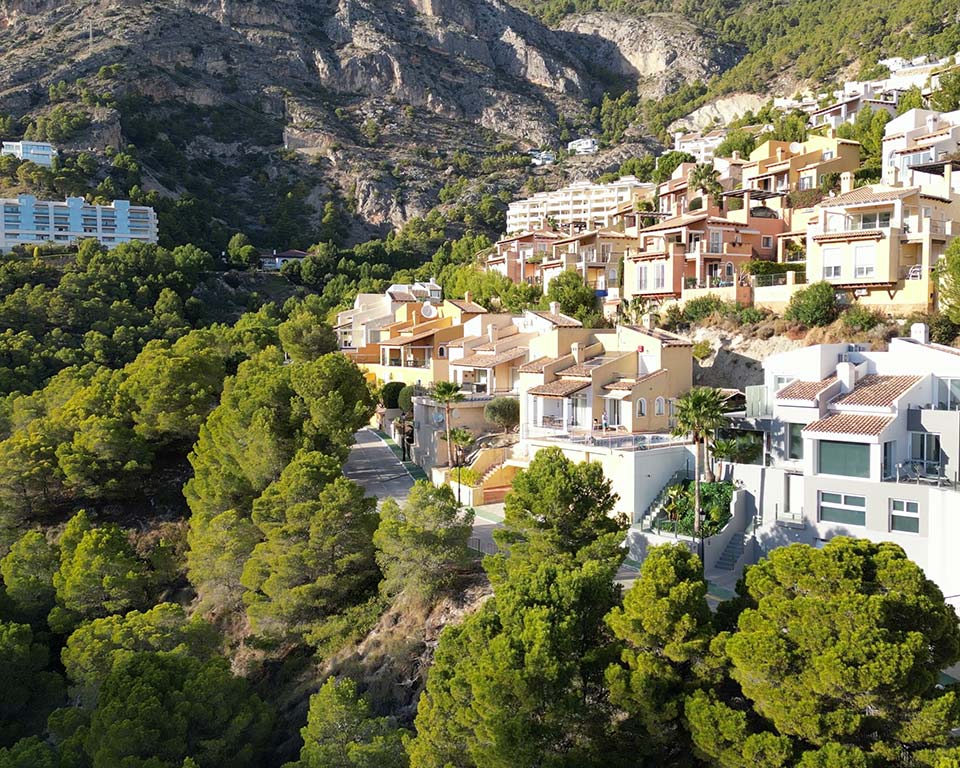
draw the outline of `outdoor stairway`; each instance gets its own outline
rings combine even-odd
[[[498,471],[503,468],[504,464],[502,463],[491,465],[488,469],[483,472],[481,476],[479,486],[484,487],[486,481],[493,475]]]
[[[749,533],[738,533],[732,537],[721,554],[715,565],[717,569],[728,571],[732,571],[744,553],[747,544],[752,537]]]
[[[676,472],[661,489],[640,519],[639,524],[640,530],[652,530],[653,523],[662,510],[667,498],[666,494],[671,487],[680,483],[690,478],[688,470],[684,469]]]

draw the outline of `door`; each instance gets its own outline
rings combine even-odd
[[[804,479],[802,475],[798,474],[786,474],[787,483],[786,506],[786,517],[798,520],[802,519],[804,496]]]

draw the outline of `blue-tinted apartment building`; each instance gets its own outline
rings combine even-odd
[[[51,144],[43,142],[23,141],[17,142],[3,142],[0,154],[14,156],[23,161],[29,161],[41,166],[50,167],[59,153]]]
[[[118,200],[109,205],[93,205],[78,197],[69,197],[63,202],[37,200],[33,195],[21,195],[17,198],[0,200],[3,210],[0,219],[0,251],[10,251],[14,245],[66,244],[93,237],[108,247],[129,242],[156,243],[158,238],[157,217],[152,207],[132,206],[129,201]]]

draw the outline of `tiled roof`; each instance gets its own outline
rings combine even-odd
[[[922,376],[895,376],[871,374],[864,377],[851,392],[835,401],[834,405],[843,406],[889,407],[902,395],[921,380]]]
[[[820,381],[794,381],[776,393],[776,399],[810,401],[812,402],[817,400],[817,396],[837,381],[837,376],[832,376]]]
[[[417,302],[418,300],[414,295],[406,291],[397,291],[389,292],[388,290],[388,294],[392,300],[399,302]]]
[[[860,435],[865,436],[879,436],[895,417],[886,416],[843,413],[830,415],[806,426],[802,432]]]
[[[663,342],[663,346],[692,346],[692,342],[680,336],[661,329],[649,329],[642,326],[633,325],[628,327]]]
[[[658,369],[658,370],[635,379],[626,378],[615,381],[604,386],[603,389],[614,391],[621,390],[625,390],[629,391],[641,383],[666,374],[667,369]]]
[[[543,373],[543,372],[547,366],[560,360],[562,358],[554,358],[543,356],[527,363],[521,366],[518,370],[522,373]]]
[[[485,336],[473,335],[454,340],[445,345],[449,348],[459,348],[464,347],[466,343],[471,343],[486,338]]]
[[[560,379],[555,381],[529,389],[527,393],[531,395],[547,397],[567,397],[589,386],[589,382],[580,380]]]
[[[568,377],[590,377],[592,372],[597,368],[600,363],[590,365],[586,363],[576,364],[567,368],[557,372],[558,375]]]
[[[456,299],[448,299],[447,301],[462,310],[463,312],[473,314],[482,314],[487,313],[488,310],[475,302]]]
[[[561,328],[582,327],[581,321],[561,313],[553,313],[545,311],[532,311],[533,314],[552,323],[556,327]]]
[[[896,188],[874,191],[870,186],[863,186],[839,195],[833,198],[825,198],[821,203],[821,207],[830,207],[878,202],[892,201],[917,191],[916,187]]]
[[[451,361],[450,365],[454,366],[476,368],[492,368],[515,359],[526,356],[528,351],[526,347],[515,347],[496,354],[475,354],[457,361]]]
[[[648,232],[674,228],[684,226],[706,220],[709,214],[705,213],[694,215],[683,215],[667,219],[640,230],[640,232]]]
[[[418,341],[433,337],[441,328],[431,328],[431,329],[415,333],[409,336],[399,336],[393,337],[380,343],[384,346],[393,347],[406,345]]]

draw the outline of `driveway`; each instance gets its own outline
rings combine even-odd
[[[392,498],[402,504],[407,497],[413,484],[413,479],[396,456],[391,448],[370,429],[364,428],[355,434],[355,442],[351,447],[349,456],[343,470],[345,476],[361,485],[369,496],[374,496],[381,502],[387,498]]]

